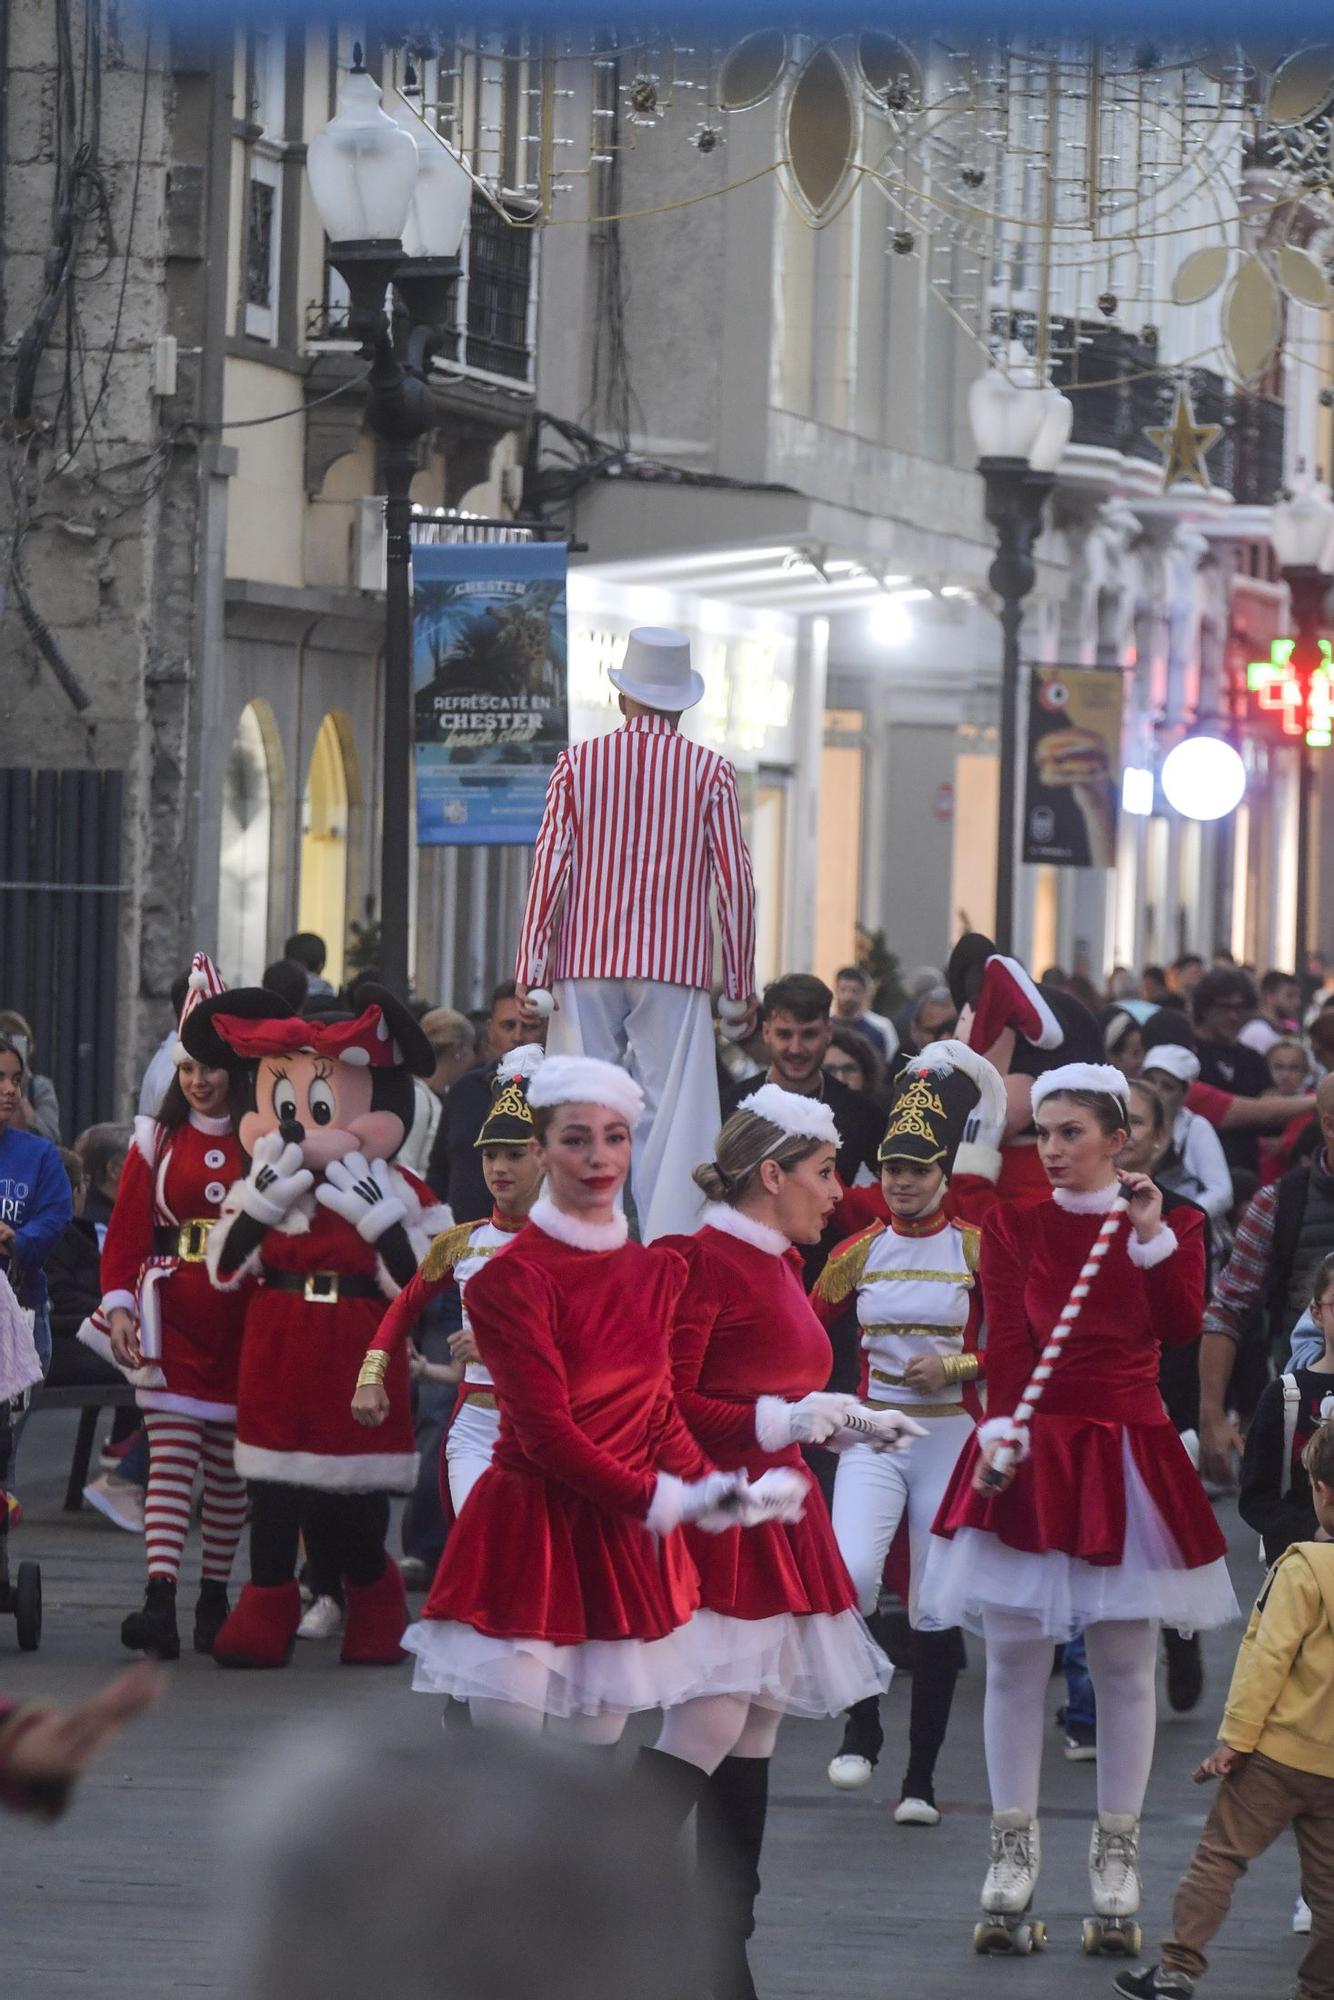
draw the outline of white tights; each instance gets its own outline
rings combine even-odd
[[[773,1754],[782,1712],[753,1703],[745,1694],[703,1696],[666,1711],[655,1748],[711,1774],[728,1756],[766,1760]]]
[[[728,1756],[767,1758],[773,1754],[781,1713],[751,1703],[746,1695],[719,1695],[695,1699],[665,1712],[656,1748],[710,1773]],[[469,1704],[473,1726],[535,1736],[543,1731],[564,1742],[588,1746],[612,1746],[620,1740],[627,1718],[618,1712],[562,1718],[545,1716],[540,1707],[490,1698],[475,1698]],[[538,1674],[545,1671],[534,1661]]]
[[[1053,1643],[1033,1619],[1011,1611],[987,1609],[983,1613],[987,1658],[984,1725],[986,1755],[993,1810],[1016,1808],[1037,1815],[1048,1686],[1052,1671]],[[1151,1768],[1156,1722],[1155,1678],[1157,1625],[1143,1621],[1101,1621],[1085,1629],[1087,1660],[1097,1699],[1097,1796],[1099,1812],[1140,1814]]]

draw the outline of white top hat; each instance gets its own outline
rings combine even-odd
[[[643,627],[630,632],[622,666],[608,671],[612,684],[629,697],[657,711],[676,714],[697,703],[706,691],[703,677],[690,666],[690,641],[684,633],[669,628]]]

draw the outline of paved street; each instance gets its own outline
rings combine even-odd
[[[435,1703],[408,1700],[407,1676],[340,1671],[333,1648],[301,1646],[295,1666],[282,1675],[228,1676],[190,1655],[182,1660],[165,1705],[120,1745],[82,1790],[76,1811],[55,1830],[38,1829],[8,1815],[0,1821],[0,1991],[11,2000],[146,2000],[226,1991],[210,1823],[229,1779],[298,1717],[324,1709],[343,1731],[389,1702],[419,1711],[424,1754],[443,1755]],[[851,1800],[830,1792],[822,1773],[837,1730],[803,1723],[785,1728],[778,1760],[756,1963],[763,2000],[827,1993],[839,2000],[943,2000],[965,1994],[1106,1995],[1113,1963],[1080,1958],[1077,1921],[1085,1909],[1084,1859],[1093,1795],[1092,1767],[1065,1765],[1053,1729],[1044,1824],[1046,1859],[1038,1904],[1053,1934],[1047,1955],[1027,1961],[974,1959],[969,1944],[984,1856],[987,1804],[980,1740],[981,1658],[976,1646],[960,1694],[940,1787],[947,1817],[936,1832],[896,1829],[888,1812],[899,1764],[894,1746],[871,1793]],[[13,1549],[43,1562],[47,1629],[40,1653],[20,1656],[8,1620],[0,1628],[0,1686],[21,1697],[78,1698],[124,1661],[115,1628],[141,1589],[141,1545],[87,1513],[72,1521],[59,1512],[73,1418],[37,1418],[24,1441],[21,1487],[29,1513]],[[1210,1642],[1207,1699],[1197,1716],[1164,1718],[1146,1822],[1148,1936],[1162,1925],[1177,1874],[1201,1825],[1207,1796],[1190,1785],[1189,1772],[1209,1742],[1236,1637],[1234,1631]],[[1300,1950],[1288,1927],[1296,1880],[1295,1852],[1285,1844],[1258,1865],[1244,1887],[1204,1992],[1213,2000],[1277,2000],[1289,1991]],[[1259,1578],[1253,1535],[1233,1533],[1238,1596],[1249,1597]],[[904,1741],[907,1682],[892,1692],[887,1712],[892,1746]]]

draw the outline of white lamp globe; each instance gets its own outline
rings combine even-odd
[[[392,103],[393,118],[413,141],[418,157],[417,176],[402,236],[405,254],[410,258],[453,258],[459,253],[472,198],[473,181],[458,156],[419,114],[420,92],[410,85]]]
[[[398,241],[402,235],[418,176],[418,152],[412,136],[382,110],[380,86],[364,70],[351,71],[339,85],[336,115],[308,144],[307,164],[312,194],[326,233],[332,244],[354,241]]]
[[[1160,772],[1162,789],[1170,805],[1183,816],[1200,821],[1214,821],[1225,817],[1239,806],[1246,790],[1245,764],[1236,749],[1221,738],[1194,735],[1183,740],[1167,756]]]

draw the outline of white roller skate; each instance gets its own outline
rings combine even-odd
[[[1032,1917],[1031,1904],[1041,1862],[1039,1823],[1020,1809],[1004,1809],[994,1813],[991,1822],[991,1856],[981,1896],[982,1918],[974,1927],[974,1950],[979,1954],[998,1953],[1025,1955],[1046,1946],[1045,1923]]]
[[[1141,1897],[1141,1882],[1138,1865],[1140,1823],[1134,1814],[1100,1813],[1094,1827],[1089,1850],[1089,1881],[1094,1914],[1082,1922],[1082,1948],[1086,1955],[1102,1954],[1138,1957],[1141,1947],[1141,1927],[1136,1919]]]

